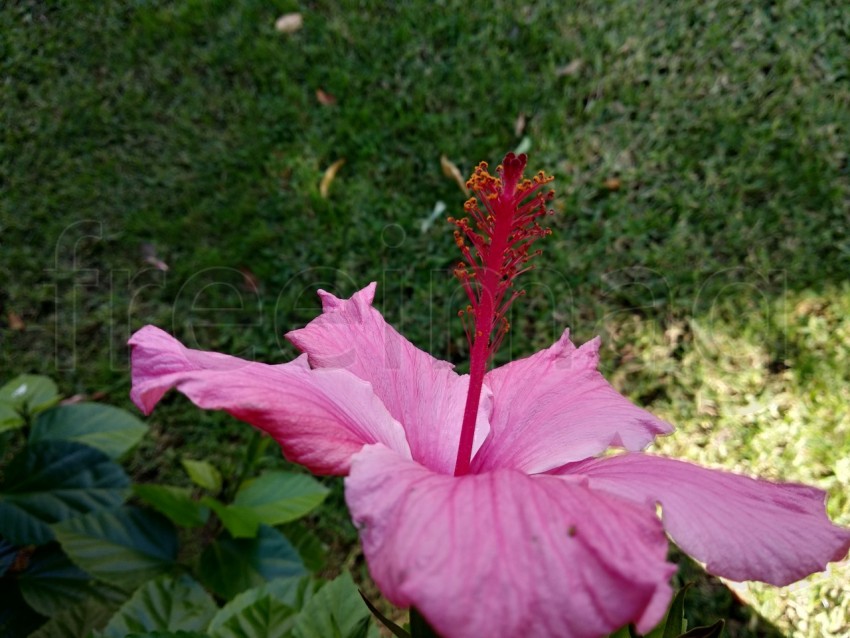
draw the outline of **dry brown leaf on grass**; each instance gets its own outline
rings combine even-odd
[[[336,161],[326,169],[320,183],[319,189],[321,197],[326,199],[328,196],[330,187],[335,178],[337,173],[346,161],[343,158]]]
[[[255,294],[259,292],[259,280],[255,274],[245,266],[238,268],[243,278],[243,284],[247,290]]]
[[[620,189],[621,185],[621,180],[617,177],[610,177],[605,180],[604,185],[605,188],[610,191],[616,191]]]
[[[458,167],[452,162],[445,155],[441,155],[440,162],[443,174],[454,181],[464,193],[467,196],[469,196],[469,190],[466,185],[466,181],[463,176]]]
[[[280,16],[275,23],[275,28],[278,32],[288,34],[294,33],[301,29],[303,25],[303,16],[299,13],[288,13]]]
[[[572,76],[577,75],[583,66],[583,59],[578,58],[573,60],[567,64],[556,69],[556,75],[559,77]]]
[[[23,331],[25,328],[25,324],[21,317],[13,311],[10,310],[7,315],[9,328],[14,331]]]
[[[316,97],[319,103],[325,106],[330,106],[336,104],[337,100],[335,96],[327,92],[320,88],[316,89]]]

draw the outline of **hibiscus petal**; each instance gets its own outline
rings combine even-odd
[[[590,477],[590,487],[647,504],[654,510],[656,502],[661,503],[664,525],[672,538],[685,552],[706,564],[708,572],[734,580],[759,580],[781,587],[825,568],[827,562],[841,560],[850,548],[850,532],[831,523],[825,513],[826,494],[822,490],[799,484],[780,484],[705,468],[681,461],[642,454],[624,454],[617,456],[592,460],[567,466],[561,472]]]
[[[286,457],[318,474],[347,474],[351,458],[364,444],[380,442],[402,454],[410,456],[402,427],[391,416],[366,382],[342,370],[312,370],[302,358],[287,364],[271,365],[247,361],[223,354],[188,349],[168,334],[153,326],[145,326],[130,338],[133,385],[130,398],[146,414],[150,413],[166,391],[175,387],[201,408],[222,410],[266,432],[279,442]]]
[[[346,480],[346,497],[354,522],[358,526],[371,575],[385,596],[398,606],[415,606],[443,638],[482,636],[490,638],[541,637],[573,638],[598,637],[635,620],[645,629],[660,621],[672,594],[668,582],[675,568],[665,561],[667,543],[658,519],[628,501],[589,490],[582,482],[547,476],[529,476],[510,470],[458,477],[438,474],[380,445],[366,447],[352,459],[351,473]]]
[[[343,368],[370,383],[393,417],[404,425],[413,458],[436,471],[450,474],[454,471],[468,385],[468,376],[455,373],[449,363],[437,359],[417,348],[390,326],[372,305],[376,284],[372,283],[345,301],[321,290],[323,313],[304,328],[289,332],[286,336],[297,347],[308,354],[310,363],[314,368]],[[478,414],[474,444],[474,451],[480,447],[489,430],[487,419],[492,399],[488,390],[482,394],[482,406]]]
[[[577,349],[569,339],[569,331],[565,331],[559,341],[549,348],[529,357],[504,365],[489,372],[484,380],[494,394],[493,412],[490,418],[491,434],[473,460],[473,472],[508,467],[531,473],[538,473],[598,454],[611,446],[623,447],[629,450],[640,450],[653,441],[656,435],[672,432],[672,426],[635,406],[612,387],[597,370],[599,339],[594,339]]]

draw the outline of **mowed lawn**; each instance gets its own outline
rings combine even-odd
[[[568,325],[578,342],[602,334],[604,371],[620,390],[679,427],[656,451],[748,473],[813,483],[830,492],[829,512],[838,523],[850,524],[850,14],[842,2],[629,1],[540,3],[200,1],[48,2],[7,1],[0,10],[0,122],[0,382],[24,371],[53,375],[66,395],[85,394],[128,407],[129,374],[125,342],[135,328],[154,322],[192,345],[270,362],[286,361],[295,353],[281,335],[309,321],[318,312],[317,287],[346,296],[371,281],[380,283],[376,305],[414,343],[463,367],[468,348],[456,312],[465,302],[449,271],[459,258],[445,216],[460,213],[465,195],[440,164],[443,156],[466,176],[481,159],[495,165],[507,150],[527,150],[531,167],[556,176],[553,233],[511,316],[512,330],[498,360],[527,355],[549,344]],[[149,419],[154,431],[132,461],[136,478],[168,475],[177,455],[210,456],[226,466],[240,456],[249,430],[223,415],[203,414],[175,395]],[[787,588],[738,587],[738,593],[784,635],[840,637],[850,624],[850,566]],[[689,599],[689,615],[697,622],[732,613],[729,636],[770,635],[770,625],[736,604],[723,586],[702,577]],[[312,523],[330,546],[329,571],[352,566],[365,573],[337,482],[334,494]],[[274,21],[287,12],[301,12],[304,26],[294,33],[279,33]],[[333,181],[319,188],[327,168],[344,159]]]

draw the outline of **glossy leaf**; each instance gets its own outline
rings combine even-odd
[[[25,420],[13,406],[5,403],[0,403],[0,433],[9,430],[17,429],[25,425]]]
[[[0,635],[4,638],[24,638],[37,629],[45,621],[44,617],[38,614],[26,604],[21,595],[15,579],[3,578],[0,581]]]
[[[0,388],[0,403],[10,406],[19,412],[35,414],[56,404],[60,398],[56,384],[49,378],[44,376],[24,374],[13,379]]]
[[[178,548],[176,531],[169,521],[153,511],[130,507],[126,507],[111,511],[102,511],[71,519],[54,526],[54,531],[64,550],[75,563],[95,577],[124,588],[132,588],[173,568]]]
[[[27,603],[40,614],[50,617],[92,595],[94,590],[90,587],[91,577],[85,572],[72,563],[57,544],[51,543],[36,550],[30,558],[28,566],[17,578],[21,593]]]
[[[89,636],[92,631],[103,627],[117,610],[119,603],[107,600],[99,596],[87,598],[83,601],[61,611],[54,615],[28,638],[78,638],[82,636]]]
[[[54,538],[50,525],[78,515],[120,505],[126,496],[129,480],[123,469],[100,451],[78,443],[65,441],[45,441],[27,446],[6,468],[4,483],[0,489],[0,518],[3,522],[3,535],[17,545],[48,543]]]
[[[310,475],[275,471],[271,471],[247,482],[241,486],[232,504],[239,508],[248,509],[255,513],[260,521],[268,525],[276,525],[286,523],[301,518],[321,504],[330,490]]]
[[[116,613],[103,630],[103,637],[108,638],[124,638],[132,633],[146,633],[154,631],[191,631],[202,632],[215,614],[217,609],[214,601],[198,583],[187,576],[176,579],[165,576],[146,582],[132,596]]]
[[[672,601],[664,628],[662,638],[678,638],[687,628],[687,622],[684,616],[684,602],[686,594],[691,584],[686,584],[678,591]]]
[[[132,491],[146,503],[167,517],[177,525],[190,528],[203,525],[209,517],[209,510],[191,497],[191,491],[187,488],[172,486],[149,484],[135,484]]]
[[[18,547],[2,537],[0,537],[0,576],[1,578],[14,563],[19,550]]]
[[[236,507],[222,503],[216,499],[205,495],[200,501],[201,504],[213,510],[229,533],[235,538],[247,539],[256,537],[261,522],[256,514],[252,511],[248,509]]]
[[[205,633],[181,631],[166,631],[159,630],[150,632],[128,634],[127,638],[209,638],[209,634]]]
[[[150,632],[128,634],[127,638],[209,638],[209,634],[205,633],[181,631],[166,631],[159,630]]]
[[[183,458],[181,462],[190,479],[197,485],[208,490],[214,494],[218,494],[222,486],[222,476],[218,469],[208,462]]]
[[[273,528],[266,526],[259,526],[257,538],[247,539],[237,539],[225,536],[212,543],[202,554],[198,567],[198,577],[205,586],[223,598],[230,599],[239,593],[275,579],[306,574],[306,570],[297,552],[283,535]]]
[[[208,634],[213,638],[287,638],[290,634],[298,611],[273,597],[267,594],[254,600],[251,604],[245,606],[218,626],[215,632],[208,630]]]
[[[240,593],[224,606],[214,617],[207,628],[207,632],[214,637],[234,635],[235,628],[242,626],[246,618],[253,616],[256,610],[249,612],[243,613],[244,610],[256,604],[259,600],[270,597],[295,612],[301,609],[304,605],[313,595],[313,581],[308,577],[291,577],[272,580],[267,583]],[[288,629],[291,629],[291,623],[286,623]]]
[[[97,449],[113,459],[121,457],[137,444],[147,431],[147,427],[141,420],[124,410],[112,406],[94,403],[83,403],[79,404],[58,406],[39,415],[30,434],[30,442],[50,440],[61,440],[76,441]]]
[[[363,638],[369,634],[371,615],[349,573],[345,572],[341,575],[321,588],[304,608],[297,618],[293,634],[295,638]]]
[[[307,569],[312,573],[317,573],[324,569],[327,562],[327,549],[319,537],[308,527],[300,521],[295,521],[279,528],[299,553]]]
[[[208,498],[201,501],[214,510],[230,533],[236,538],[252,538],[260,524],[277,525],[293,521],[302,517],[317,507],[327,495],[328,489],[309,475],[274,471],[264,474],[244,484],[239,490],[232,505],[225,505]]]

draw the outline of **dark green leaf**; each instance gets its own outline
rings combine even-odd
[[[88,598],[83,601],[52,616],[48,622],[40,627],[39,630],[30,635],[29,638],[78,638],[82,636],[88,636],[94,630],[99,629],[105,625],[119,607],[120,603],[97,596]]]
[[[209,634],[204,633],[181,631],[164,631],[159,630],[155,631],[142,633],[133,633],[128,635],[127,638],[209,638]]]
[[[17,377],[0,388],[0,403],[10,406],[19,412],[24,413],[35,414],[56,404],[60,397],[55,383],[49,378],[44,376],[24,374]]]
[[[270,525],[282,524],[301,518],[321,504],[327,495],[329,490],[310,475],[290,473],[279,471],[270,471],[243,484],[236,495],[233,505],[237,507],[251,510],[261,522]]]
[[[112,459],[118,459],[138,443],[147,431],[147,426],[140,420],[128,412],[112,406],[94,403],[80,403],[82,404],[58,406],[39,415],[30,434],[30,442],[49,440],[63,440],[74,441],[88,445],[101,451]]]
[[[21,594],[29,605],[42,615],[50,617],[90,596],[95,591],[90,585],[92,580],[90,576],[71,562],[57,544],[52,543],[38,548],[30,558],[28,566],[17,578]]]
[[[662,638],[678,638],[686,629],[686,621],[684,615],[684,602],[687,591],[690,587],[690,583],[683,586],[676,594],[671,604],[662,636]]]
[[[204,496],[200,501],[201,504],[214,511],[226,529],[233,537],[246,539],[253,538],[257,535],[261,522],[255,513],[248,509],[225,505],[216,499],[209,496]]]
[[[219,539],[208,547],[202,555],[198,567],[198,576],[202,583],[221,597],[228,599],[245,590],[262,584],[273,579],[307,574],[304,566],[296,551],[285,537],[275,529],[267,526],[259,526],[257,537],[252,539],[237,539],[225,537]]]
[[[360,590],[360,594],[364,602],[371,612],[383,626],[387,628],[392,634],[398,638],[412,638],[410,633],[386,617],[374,606],[364,594]]]
[[[633,634],[632,634],[628,625],[625,626],[612,633],[607,638],[631,638]]]
[[[249,605],[245,606],[218,626],[215,632],[209,631],[209,635],[213,638],[284,638],[290,634],[297,614],[297,610],[277,600],[274,596],[268,595],[258,598]]]
[[[125,507],[111,511],[103,511],[71,519],[54,526],[54,531],[64,550],[75,563],[95,577],[124,588],[135,587],[147,580],[168,571],[173,567],[177,552],[177,538],[175,529],[169,521],[155,512],[138,508]]]
[[[256,609],[243,613],[245,609],[253,606],[259,601],[266,598],[270,598],[295,613],[312,597],[313,593],[312,583],[310,577],[291,577],[273,580],[261,586],[247,590],[236,596],[217,613],[208,626],[207,631],[210,635],[216,638],[220,636],[233,636],[236,629],[244,624],[247,619],[255,615]],[[291,622],[284,622],[288,631],[291,627]]]
[[[13,406],[4,403],[0,403],[0,432],[16,429],[24,425],[25,421],[18,411],[15,410]]]
[[[45,544],[54,538],[50,525],[77,515],[121,505],[125,497],[129,480],[122,468],[101,452],[79,443],[63,441],[47,441],[29,445],[9,464],[0,494],[0,520],[3,524],[3,535],[16,544]]]
[[[345,572],[319,590],[298,616],[295,623],[294,638],[363,638],[369,632],[371,615],[349,573]]]
[[[1,578],[14,563],[19,550],[18,547],[1,537],[0,538],[0,576]]]
[[[696,627],[676,638],[720,638],[725,624],[725,620],[719,620],[711,626],[703,627]]]
[[[328,493],[328,489],[308,475],[282,472],[267,472],[259,477],[245,483],[240,489],[231,505],[225,505],[208,497],[202,499],[202,503],[213,509],[229,532],[236,538],[252,538],[260,524],[277,525],[295,520],[307,514],[322,502]]]
[[[209,638],[209,634],[204,633],[181,631],[164,631],[159,630],[155,631],[142,633],[133,633],[128,635],[127,638]]]
[[[140,498],[152,507],[169,518],[177,525],[191,528],[203,525],[209,517],[209,510],[193,499],[191,492],[188,488],[172,486],[148,484],[135,484],[132,491]]]
[[[197,485],[208,490],[214,494],[218,494],[222,486],[222,477],[220,472],[211,464],[205,461],[200,461],[183,458],[181,462],[190,479]]]
[[[163,576],[143,584],[111,619],[103,631],[104,638],[123,638],[132,633],[146,633],[158,630],[179,631],[203,631],[216,612],[215,602],[197,582],[187,576],[176,579],[167,576]]]
[[[300,521],[295,521],[280,528],[283,533],[297,550],[308,570],[313,573],[318,573],[325,567],[327,560],[327,552],[325,546],[317,535],[309,528]]]
[[[11,578],[1,578],[0,583],[0,635],[4,638],[25,638],[45,622],[45,618],[37,613],[25,603],[15,580]]]
[[[414,608],[410,608],[410,625],[412,638],[439,638],[439,635],[430,626],[422,615]]]

